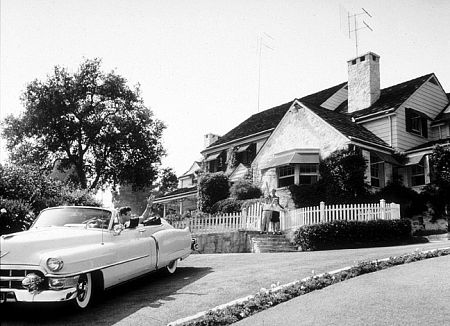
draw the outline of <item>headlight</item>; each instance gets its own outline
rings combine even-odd
[[[47,265],[48,267],[52,272],[56,272],[62,269],[64,265],[62,259],[58,258],[50,258],[47,261]]]

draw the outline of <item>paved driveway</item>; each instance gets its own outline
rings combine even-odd
[[[299,325],[306,326],[336,325],[357,326],[361,325],[370,326],[391,326],[418,325],[437,326],[450,325],[450,256],[444,256],[394,267],[374,273],[361,276],[299,297],[245,319],[235,324],[237,326],[255,326],[272,325],[295,326]]]
[[[313,252],[282,253],[268,254],[234,254],[192,255],[181,263],[177,273],[171,276],[154,273],[140,279],[106,292],[105,297],[102,303],[85,312],[75,312],[61,305],[19,305],[2,307],[1,318],[1,325],[21,325],[36,324],[59,325],[166,325],[170,322],[256,292],[262,287],[267,287],[276,282],[285,283],[311,275],[312,269],[317,274],[354,264],[356,261],[380,258],[411,252],[418,248],[423,250],[450,246],[449,241],[404,246]]]

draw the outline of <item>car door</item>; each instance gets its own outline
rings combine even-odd
[[[110,242],[110,250],[114,251],[115,260],[114,264],[105,272],[105,286],[120,283],[148,272],[154,269],[156,264],[155,256],[156,248],[154,239],[143,236],[143,231],[139,228],[133,228],[131,229],[125,229],[119,234],[111,233]]]

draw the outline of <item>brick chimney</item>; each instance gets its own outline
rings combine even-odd
[[[204,148],[206,148],[208,147],[213,143],[219,139],[219,135],[214,134],[210,133],[204,135]]]
[[[365,54],[348,61],[348,111],[349,113],[369,107],[380,98],[380,68],[379,66],[380,56],[372,52],[369,52]]]

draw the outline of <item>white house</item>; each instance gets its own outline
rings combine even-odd
[[[449,100],[450,94],[446,94],[436,76],[432,73],[380,90],[380,57],[372,51],[348,61],[348,81],[261,112],[253,115],[221,137],[211,134],[205,135],[205,149],[201,152],[204,162],[197,164],[208,172],[225,171],[232,182],[251,172],[254,181],[265,191],[275,188],[286,205],[291,197],[286,187],[293,184],[311,184],[319,179],[318,163],[325,158],[337,149],[356,147],[361,150],[368,163],[366,174],[367,181],[374,189],[383,187],[397,175],[401,176],[405,185],[417,190],[429,182],[430,169],[428,155],[436,144],[450,145],[450,113]],[[399,162],[392,155],[396,152],[405,153],[408,162]]]

